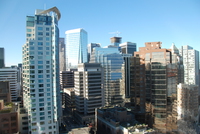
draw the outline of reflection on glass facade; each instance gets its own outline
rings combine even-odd
[[[4,59],[4,48],[0,48],[0,68],[3,68],[5,66]]]
[[[24,105],[28,113],[29,126],[29,130],[32,134],[53,133],[59,133],[59,125],[61,118],[61,106],[60,93],[59,70],[59,33],[58,22],[59,16],[58,18],[59,11],[55,12],[51,12],[52,10],[54,11],[58,8],[55,7],[47,10],[36,10],[35,16],[27,16],[26,27],[27,31],[26,42],[23,46],[23,93]],[[50,128],[49,126],[53,126]]]
[[[59,38],[59,53],[60,67],[60,71],[66,71],[66,60],[65,57],[66,59],[65,52],[65,45],[64,38]]]
[[[80,63],[84,63],[88,62],[87,57],[87,32],[83,29],[72,29],[74,30],[69,30],[65,32],[66,36],[66,63],[67,68],[77,68],[78,64]]]
[[[104,67],[104,82],[105,98],[105,102],[107,105],[112,104],[117,104],[122,102],[122,95],[120,89],[120,80],[122,77],[122,72],[121,70],[123,62],[123,57],[119,53],[118,48],[100,48],[96,47],[98,48],[94,48],[92,53],[90,62],[93,63],[101,63],[102,67]]]

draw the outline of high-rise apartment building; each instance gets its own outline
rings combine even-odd
[[[5,63],[4,52],[4,48],[0,48],[0,68],[1,68],[5,67]]]
[[[184,73],[184,83],[187,84],[197,85],[199,86],[199,58],[199,51],[196,50],[191,47],[186,45],[187,46],[182,46],[180,50],[179,50],[182,57],[183,57]],[[200,94],[200,89],[199,91],[199,96]]]
[[[66,61],[65,57],[66,59],[65,49],[65,45],[64,38],[59,38],[59,58],[60,62],[59,60],[60,64],[59,62],[60,66],[60,71],[66,71]]]
[[[90,45],[89,43],[87,47],[88,55],[88,62],[90,61],[91,53],[92,55],[93,48],[97,47],[101,47],[101,44],[99,43],[90,43]]]
[[[28,111],[29,133],[36,134],[50,133],[55,134],[59,133],[59,128],[61,117],[61,104],[59,74],[59,33],[58,22],[61,16],[59,10],[55,7],[45,10],[36,10],[35,15],[26,17],[26,44],[23,45],[23,94],[24,108]]]
[[[96,108],[98,108],[104,106],[104,87],[103,75],[104,71],[100,64],[98,63],[83,63],[78,65],[78,71],[75,71],[75,85],[74,89],[75,95],[75,102],[77,114],[76,117],[84,124],[90,123],[90,122],[92,119],[92,117],[94,121],[95,109]],[[91,116],[91,120],[88,120],[87,116]],[[86,118],[84,117],[85,115],[86,117]]]
[[[88,62],[87,57],[87,32],[83,29],[80,28],[78,29],[69,30],[65,32],[66,36],[66,63],[67,69],[70,68],[77,68],[78,64],[83,63],[84,63]]]
[[[90,63],[100,63],[101,65],[104,69],[104,85],[105,103],[107,105],[113,105],[121,103],[123,100],[122,101],[122,96],[125,94],[121,92],[120,85],[120,80],[122,77],[122,70],[121,72],[122,65],[124,61],[122,56],[119,52],[118,47],[108,48],[101,48],[97,47],[93,49],[93,50],[91,58]]]
[[[17,101],[17,99],[19,96],[20,91],[21,89],[20,84],[21,78],[19,77],[20,75],[20,70],[17,68],[1,68],[0,71],[0,81],[9,81],[9,89],[7,89],[11,91],[9,91],[11,94],[11,100],[13,101]]]

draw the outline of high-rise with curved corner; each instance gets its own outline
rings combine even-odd
[[[60,18],[60,14],[59,10],[55,7],[45,10],[36,10],[35,16],[26,16],[26,42],[23,46],[23,96],[24,106],[28,113],[28,120],[29,132],[32,134],[55,134],[59,133],[59,126],[61,118],[60,90],[59,77],[59,34],[58,21]]]

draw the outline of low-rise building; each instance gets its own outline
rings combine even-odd
[[[114,106],[116,107],[103,107],[96,110],[96,114],[95,120],[96,118],[95,127],[96,125],[97,134],[104,134],[102,133],[109,134],[142,134],[154,132],[154,130],[149,128],[148,127],[146,124],[139,124],[135,119],[134,115],[125,108],[123,107]]]
[[[15,105],[12,103],[5,103],[5,105],[3,100],[1,101],[0,102],[0,106],[1,104],[0,111],[0,132],[4,134],[9,134],[18,133],[18,118],[17,105]]]

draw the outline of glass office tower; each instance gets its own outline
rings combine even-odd
[[[101,63],[101,64],[104,69],[104,85],[105,103],[107,105],[111,105],[118,104],[122,102],[122,96],[124,95],[120,89],[120,80],[122,77],[122,70],[121,72],[122,65],[124,61],[122,56],[119,52],[117,47],[113,48],[101,48],[98,47],[94,48],[92,53],[90,62],[93,63]]]
[[[29,128],[29,132],[33,134],[41,134],[45,133],[51,134],[49,133],[55,134],[59,133],[59,126],[61,113],[60,95],[59,72],[59,36],[58,21],[60,18],[60,14],[59,10],[55,7],[45,10],[36,10],[35,16],[26,16],[26,44],[23,45],[23,96],[24,106],[28,112]]]
[[[88,62],[87,57],[87,32],[83,29],[80,28],[78,29],[69,30],[65,32],[66,36],[66,57],[67,69],[72,68],[77,68],[78,64],[80,63],[84,63]]]

